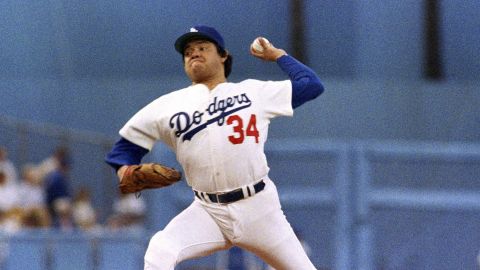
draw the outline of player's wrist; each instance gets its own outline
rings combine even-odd
[[[284,56],[288,55],[285,50],[281,49],[277,49],[279,50],[275,58],[275,62],[276,61],[280,58]]]

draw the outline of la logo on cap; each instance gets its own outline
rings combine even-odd
[[[190,28],[190,32],[197,32],[199,31],[195,28]]]

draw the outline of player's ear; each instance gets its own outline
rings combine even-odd
[[[225,63],[230,54],[229,53],[226,49],[221,55],[222,61],[222,63]]]
[[[222,59],[222,63],[226,63],[225,62],[229,54],[228,50],[222,48],[217,45],[216,46],[217,52]]]
[[[232,70],[233,59],[232,55],[228,54],[227,53],[226,58],[224,64],[224,68],[225,74],[224,72],[226,79],[229,76]]]

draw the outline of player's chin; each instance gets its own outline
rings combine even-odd
[[[202,82],[207,76],[204,69],[198,68],[194,68],[196,69],[187,69],[186,72],[188,76],[191,80],[193,82]]]
[[[196,73],[200,73],[204,72],[205,68],[205,65],[203,63],[195,61],[196,62],[188,63],[185,68],[187,72],[188,73],[192,73],[192,74]]]
[[[192,75],[196,73],[199,73],[200,71],[200,67],[196,66],[198,65],[193,66],[189,64],[187,65],[185,65],[185,72],[190,76],[191,73]]]

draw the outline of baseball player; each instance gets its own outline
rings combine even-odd
[[[292,116],[295,108],[323,93],[323,86],[315,73],[281,49],[275,47],[265,39],[259,38],[260,47],[251,45],[250,51],[253,56],[266,61],[275,62],[288,76],[289,80],[279,81],[264,81],[249,79],[236,83],[226,81],[232,66],[232,57],[227,50],[222,36],[213,27],[198,25],[179,37],[175,43],[175,49],[183,56],[184,70],[193,84],[182,89],[171,92],[158,98],[143,108],[130,119],[118,133],[122,136],[105,159],[116,170],[120,180],[137,169],[144,155],[149,152],[157,141],[161,141],[172,149],[183,169],[187,183],[192,187],[193,202],[183,211],[170,221],[168,225],[152,237],[145,255],[145,269],[171,270],[180,262],[188,259],[206,256],[215,252],[237,246],[254,254],[276,269],[315,269],[305,252],[282,211],[275,184],[268,176],[269,169],[264,151],[270,120],[278,116]],[[141,183],[149,180],[142,177]]]

